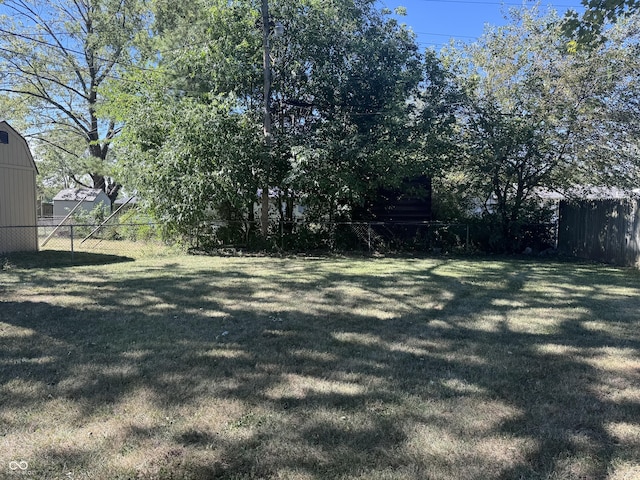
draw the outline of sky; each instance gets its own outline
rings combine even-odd
[[[510,7],[524,5],[516,0],[507,0],[503,2],[499,0],[379,0],[380,6],[393,10],[400,5],[407,9],[407,16],[399,18],[402,23],[406,23],[417,35],[417,39],[421,48],[434,47],[438,50],[453,38],[460,41],[471,42],[482,34],[485,24],[498,25],[505,25],[504,12]],[[562,14],[569,8],[580,11],[580,0],[560,0],[555,2],[540,2],[543,7],[551,6]],[[524,2],[525,5],[532,6],[534,2]]]

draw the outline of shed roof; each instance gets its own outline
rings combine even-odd
[[[53,199],[55,201],[78,201],[82,200],[91,202],[96,200],[97,198],[103,191],[99,189],[83,188],[70,188],[61,190]]]

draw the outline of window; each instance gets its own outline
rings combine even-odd
[[[9,142],[9,138],[8,133],[9,132],[0,130],[0,144],[8,144]]]

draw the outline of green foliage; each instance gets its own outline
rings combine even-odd
[[[269,109],[273,130],[267,143],[263,129],[263,52],[260,1],[201,0],[181,3],[157,0],[151,4],[152,34],[143,42],[137,41],[141,68],[129,69],[122,81],[104,83],[99,92],[110,100],[98,105],[100,114],[123,125],[123,133],[113,152],[119,163],[115,175],[146,200],[152,215],[174,233],[190,236],[215,219],[244,222],[251,227],[219,229],[205,234],[231,243],[257,243],[253,228],[258,191],[266,185],[279,197],[271,221],[292,221],[291,204],[305,204],[307,220],[352,220],[352,212],[376,195],[380,188],[396,188],[407,178],[425,175],[434,177],[436,217],[445,220],[467,220],[471,209],[481,209],[490,228],[491,245],[521,249],[521,228],[544,213],[536,199],[537,189],[559,190],[578,184],[627,186],[638,180],[638,92],[638,17],[634,14],[607,28],[607,41],[589,49],[568,46],[561,19],[552,12],[542,16],[537,9],[513,9],[508,26],[491,29],[477,42],[458,50],[451,48],[441,53],[419,52],[413,34],[370,0],[335,0],[269,1],[271,20],[284,26],[285,36],[268,38],[272,64]],[[324,236],[315,232],[305,232],[307,239]]]
[[[432,184],[432,217],[434,221],[453,222],[465,222],[472,218],[474,210],[478,207],[478,199],[475,192],[468,188],[469,180],[463,171],[453,167],[450,171],[442,174],[433,179]]]
[[[72,218],[74,224],[81,225],[96,226],[102,223],[106,218],[109,213],[102,205],[99,205],[89,211],[79,208],[73,213]]]
[[[155,2],[156,42],[162,54],[160,60],[142,71],[131,72],[127,80],[109,90],[110,103],[103,106],[103,113],[126,123],[116,151],[120,161],[120,175],[148,201],[154,217],[183,234],[218,216],[230,220],[253,220],[253,206],[258,188],[268,184],[288,202],[300,201],[302,193],[311,218],[348,218],[352,209],[382,186],[395,186],[404,178],[432,171],[442,155],[442,149],[429,144],[451,126],[442,102],[447,77],[434,56],[419,54],[414,35],[368,1],[343,0],[335,2],[308,0],[300,2],[270,1],[271,18],[285,25],[284,38],[271,38],[272,72],[271,116],[273,121],[272,141],[266,149],[262,128],[262,52],[259,8],[249,2],[193,2],[174,9],[172,3]],[[280,219],[291,220],[291,212],[281,211]]]
[[[89,211],[79,207],[72,215],[72,222],[74,226],[74,236],[79,236],[84,237],[88,235],[106,219],[109,213],[102,205],[97,205],[96,207]]]
[[[348,213],[354,204],[360,203],[380,186],[397,184],[415,166],[409,162],[409,153],[414,147],[408,127],[412,106],[407,104],[410,98],[417,95],[422,73],[421,62],[413,36],[407,31],[362,2],[357,2],[352,11],[348,10],[350,2],[341,2],[342,11],[324,11],[318,7],[310,18],[318,24],[312,31],[304,22],[294,34],[307,37],[292,60],[283,62],[285,68],[294,61],[309,68],[313,76],[302,70],[291,80],[284,75],[276,76],[276,87],[283,85],[283,117],[294,115],[299,124],[290,125],[289,131],[296,135],[289,177],[298,188],[308,194],[307,202],[311,212],[331,218]]]
[[[137,211],[131,214],[126,212],[118,215],[115,228],[121,238],[132,241],[140,241],[144,242],[155,241],[159,242],[163,240],[162,231],[152,220],[148,214]]]
[[[119,77],[120,70],[133,62],[134,45],[143,28],[143,2],[138,0],[97,0],[89,2],[79,2],[71,0],[4,0],[2,10],[8,14],[0,16],[0,91],[4,96],[2,102],[6,105],[5,118],[17,124],[24,123],[25,132],[31,139],[42,168],[43,185],[67,186],[70,181],[85,184],[92,183],[94,188],[101,188],[114,200],[120,186],[110,178],[109,145],[117,133],[115,122],[98,118],[97,110],[102,101],[101,86],[110,79]]]
[[[637,58],[628,47],[638,43],[637,31],[630,23],[620,22],[611,41],[598,49],[567,52],[561,29],[553,12],[543,17],[535,10],[512,10],[512,22],[504,27],[488,30],[480,41],[467,47],[464,52],[448,51],[446,60],[456,74],[465,94],[459,113],[458,143],[464,146],[456,170],[465,194],[475,196],[494,226],[495,242],[508,250],[520,248],[520,227],[540,208],[536,198],[538,189],[562,190],[575,185],[607,185],[624,186],[636,183],[640,170],[636,153],[637,143],[628,134],[635,124],[623,91],[637,92]]]
[[[259,149],[255,145],[260,139],[255,123],[233,110],[232,99],[212,99],[207,103],[187,98],[174,98],[161,94],[156,103],[139,100],[132,112],[124,138],[128,143],[122,145],[122,157],[121,168],[128,173],[128,183],[144,195],[152,215],[166,225],[169,230],[184,234],[189,233],[200,224],[216,217],[219,206],[226,202],[236,204],[242,199],[241,192],[251,192],[251,185],[246,179],[257,160],[254,156]]]
[[[569,46],[573,49],[594,47],[607,41],[611,23],[626,19],[640,12],[640,1],[636,0],[582,0],[584,11],[580,14],[572,9],[568,10],[562,22],[564,33],[572,39]]]

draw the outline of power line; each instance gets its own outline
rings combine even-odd
[[[43,40],[46,36],[59,35],[76,36],[71,32],[47,32],[43,31],[33,32],[26,31],[14,32],[0,28],[0,34],[12,36],[36,43],[51,48],[58,49],[62,46]],[[476,1],[470,0],[419,0],[426,3],[469,4],[503,5],[522,6],[526,6],[524,4],[508,3],[483,0]],[[160,56],[170,53],[195,47],[200,47],[209,45],[215,42],[216,38],[215,39],[203,40],[173,48],[163,50],[159,50],[153,53]],[[153,67],[149,68],[118,60],[94,56],[98,61],[123,66],[145,72],[158,72]],[[419,32],[413,32],[417,35],[437,36],[441,37],[473,39],[479,38],[465,35],[451,35],[443,33]],[[449,46],[449,43],[435,42],[430,42],[416,39],[416,44],[420,46],[435,47],[440,47]],[[140,84],[143,82],[124,78],[112,74],[108,74],[104,77],[130,83]],[[75,55],[84,56],[86,52],[75,49],[76,48],[65,47],[64,50]],[[180,78],[175,74],[168,74],[173,77]],[[571,5],[561,5],[561,7],[571,7]]]
[[[516,3],[482,0],[475,1],[473,0],[418,0],[424,3],[434,3],[457,4],[468,4],[505,6],[526,7],[526,2]],[[570,4],[562,5],[552,4],[551,7],[554,8],[583,8],[583,5],[578,5]]]

